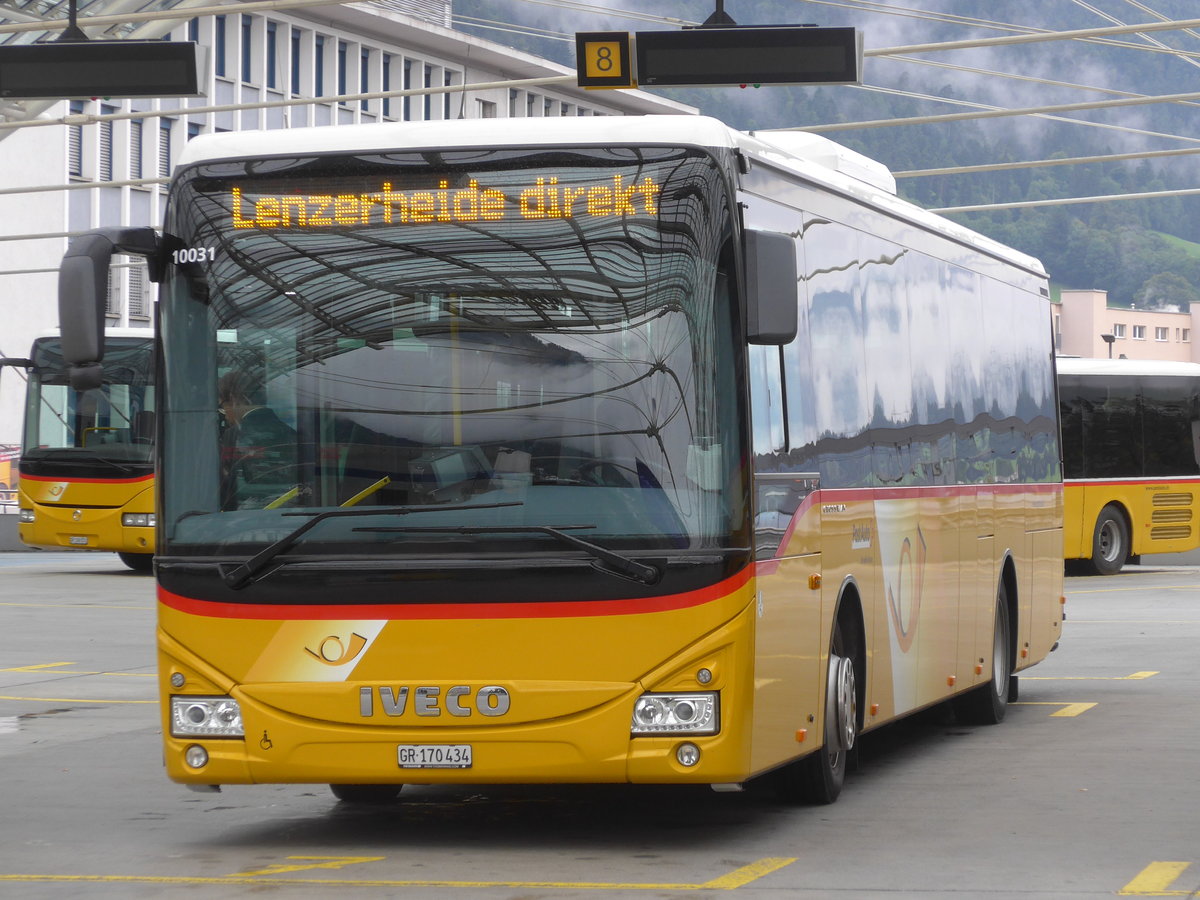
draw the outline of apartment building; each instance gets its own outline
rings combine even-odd
[[[1124,358],[1140,360],[1164,360],[1200,363],[1200,304],[1190,304],[1190,310],[1176,311],[1146,310],[1108,305],[1107,292],[1100,290],[1064,290],[1054,315],[1056,348],[1061,355],[1099,358]]]

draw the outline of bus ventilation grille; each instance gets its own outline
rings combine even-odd
[[[1170,526],[1152,527],[1150,535],[1152,540],[1170,540],[1185,539],[1191,536],[1192,530],[1190,526],[1184,525]]]
[[[1192,513],[1190,509],[1155,509],[1152,513],[1151,519],[1153,523],[1184,523],[1191,522],[1192,518]]]
[[[1162,506],[1191,506],[1194,496],[1191,492],[1182,493],[1159,493],[1154,495],[1152,501],[1153,505],[1157,507]]]

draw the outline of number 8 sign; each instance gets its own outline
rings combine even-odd
[[[591,32],[576,34],[578,85],[585,88],[629,88],[637,86],[630,65],[630,34],[626,32]]]

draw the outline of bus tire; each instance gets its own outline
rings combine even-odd
[[[140,572],[151,572],[153,564],[153,554],[142,553],[118,552],[119,558],[126,566],[135,571]]]
[[[834,628],[827,672],[824,739],[822,746],[818,751],[781,769],[777,785],[779,794],[786,801],[828,805],[836,801],[843,787],[850,757],[855,750],[859,726],[858,719],[857,650],[839,617]]]
[[[992,675],[987,684],[977,687],[957,698],[954,703],[956,717],[963,723],[985,725],[998,724],[1004,719],[1010,698],[1015,698],[1015,680],[1012,674],[1012,655],[1011,626],[1006,585],[1001,580],[996,597],[992,655]]]
[[[1117,505],[1109,504],[1102,509],[1097,519],[1093,534],[1091,564],[1093,571],[1100,575],[1110,575],[1119,572],[1129,557],[1130,542],[1129,529],[1124,516]]]
[[[398,784],[331,784],[330,788],[334,796],[340,801],[351,804],[385,804],[393,802],[398,798],[403,786]]]

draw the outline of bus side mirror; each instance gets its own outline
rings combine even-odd
[[[154,229],[147,227],[130,228],[103,228],[87,232],[72,239],[60,265],[58,299],[61,340],[71,386],[80,391],[96,388],[101,385],[105,318],[109,284],[109,266],[115,252],[149,257],[152,277],[160,271],[160,240]]]
[[[747,340],[749,344],[770,345],[786,345],[795,339],[798,330],[796,238],[788,234],[748,229],[744,231],[745,249]]]

